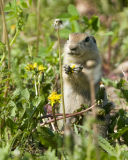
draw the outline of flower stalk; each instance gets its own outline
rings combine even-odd
[[[36,76],[34,74],[34,81],[35,87],[35,91],[36,97],[38,95],[37,84],[36,80]]]
[[[56,19],[55,22],[55,27],[57,30],[58,43],[59,55],[59,59],[60,73],[60,77],[61,87],[62,101],[63,112],[64,122],[64,126],[66,123],[66,117],[65,112],[64,97],[63,85],[63,81],[62,66],[62,58],[61,54],[60,39],[60,35],[59,30],[60,26],[62,23],[62,21],[58,19]]]
[[[30,64],[26,65],[25,69],[30,72],[31,72],[34,78],[35,93],[37,97],[38,94],[40,97],[40,90],[41,84],[40,86],[41,75],[43,75],[45,69],[46,69],[43,65],[39,65],[36,63],[32,63],[34,64]]]
[[[54,90],[49,96],[48,99],[49,100],[52,107],[52,112],[54,120],[55,129],[58,130],[57,121],[56,122],[55,108],[55,104],[60,103],[61,95],[56,93]]]

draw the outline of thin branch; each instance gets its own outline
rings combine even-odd
[[[95,104],[90,107],[82,111],[74,113],[68,114],[67,113],[65,117],[67,118],[76,116],[81,115],[88,111],[92,109],[97,105]],[[45,126],[43,125],[49,124],[55,121],[54,120],[53,118],[52,120],[50,120],[44,123],[40,124],[40,126]],[[62,117],[56,118],[56,121],[64,119],[63,115]],[[59,115],[60,117],[60,114]]]
[[[41,117],[39,117],[39,119],[43,119],[51,117],[52,119],[53,117],[53,115],[51,114],[47,114],[49,115],[45,115]],[[63,116],[63,113],[58,113],[54,115],[57,117],[62,116]],[[66,116],[70,114],[65,114]]]

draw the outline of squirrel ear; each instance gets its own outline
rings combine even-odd
[[[88,35],[84,40],[84,42],[89,42],[90,41],[90,37]]]
[[[96,43],[96,39],[93,37],[95,36],[91,36],[94,43]]]

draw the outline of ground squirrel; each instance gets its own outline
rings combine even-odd
[[[101,59],[99,55],[99,51],[98,51],[96,42],[95,38],[84,33],[74,33],[69,35],[69,39],[65,45],[64,50],[64,56],[63,65],[64,69],[63,72],[64,90],[64,94],[65,112],[68,113],[72,113],[79,108],[84,104],[90,105],[90,96],[89,77],[89,73],[92,73],[94,81],[95,86],[95,90],[97,93],[99,86],[99,81],[100,83],[102,73],[101,68]],[[62,105],[60,111],[62,114]]]

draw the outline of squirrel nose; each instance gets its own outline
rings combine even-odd
[[[77,49],[77,45],[70,45],[69,48],[71,51],[75,51]]]

